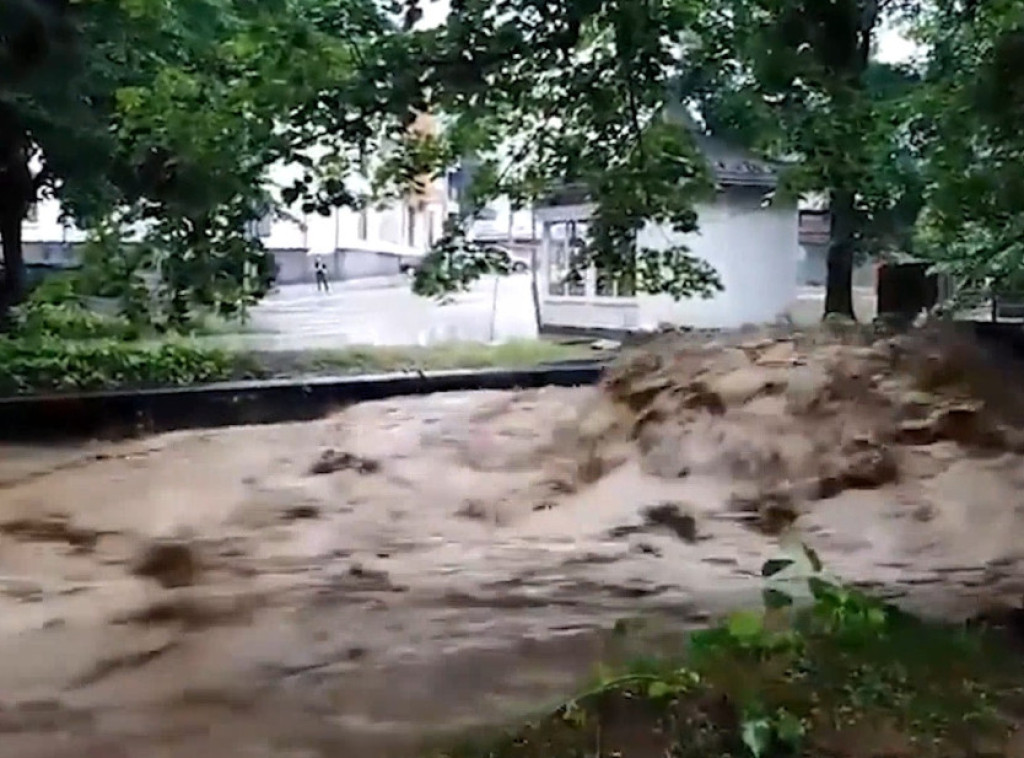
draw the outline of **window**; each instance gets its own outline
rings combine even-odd
[[[273,211],[268,210],[259,218],[248,222],[247,228],[249,236],[263,239],[269,237],[272,232],[272,226],[274,218]]]
[[[549,270],[549,294],[556,296],[586,296],[586,281],[585,252],[587,227],[585,222],[570,221],[554,224],[550,227]]]
[[[635,297],[636,293],[635,283],[636,279],[635,265],[631,265],[627,263],[625,267],[621,267],[616,270],[610,270],[606,267],[597,265],[595,281],[595,293],[598,297],[621,298]],[[636,248],[631,244],[627,244],[621,254],[622,259],[628,261]]]
[[[610,272],[605,269],[598,268],[596,276],[596,296],[601,297],[615,297],[626,298],[635,296],[635,274],[631,271]]]
[[[630,298],[636,295],[636,269],[628,266],[616,271],[607,271],[588,262],[587,240],[588,226],[586,222],[570,221],[553,224],[548,227],[549,239],[548,277],[549,285],[548,295],[571,297]]]
[[[273,216],[273,211],[269,211],[256,221],[256,236],[262,239],[270,237],[272,232]]]
[[[407,233],[407,244],[411,247],[415,247],[415,228],[416,214],[415,210],[412,206],[408,206],[407,211],[407,219],[406,223]]]
[[[364,241],[368,238],[368,209],[364,207],[359,211],[358,228],[358,236],[359,240]]]
[[[456,171],[452,171],[447,174],[446,180],[447,190],[447,197],[450,202],[457,202],[459,198],[459,183],[461,180],[460,172]]]

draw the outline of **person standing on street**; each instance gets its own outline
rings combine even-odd
[[[327,268],[322,259],[318,258],[315,261],[314,266],[317,289],[317,291],[329,292],[329,283],[327,275]]]

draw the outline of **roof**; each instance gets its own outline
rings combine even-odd
[[[715,181],[719,187],[752,188],[771,190],[778,186],[780,164],[756,158],[751,152],[703,132],[689,116],[675,112],[667,112],[666,117],[690,130],[699,150],[705,158]],[[541,202],[540,206],[560,206],[589,203],[590,199],[588,188],[583,183],[568,183],[552,190],[548,197]]]
[[[668,106],[665,111],[665,119],[678,124],[690,131],[700,151],[705,157],[716,180],[720,186],[751,187],[770,189],[777,187],[780,164],[758,158],[750,151],[706,132],[696,123],[695,119],[680,106]]]

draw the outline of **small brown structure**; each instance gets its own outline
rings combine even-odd
[[[877,271],[876,291],[878,316],[882,318],[896,318],[910,322],[923,311],[931,309],[940,301],[940,286],[939,275],[927,272],[931,264],[914,261],[893,261],[879,264]]]

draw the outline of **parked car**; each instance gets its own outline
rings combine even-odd
[[[490,250],[493,254],[499,255],[509,270],[514,273],[524,273],[531,267],[527,261],[504,248],[491,245]]]
[[[503,260],[509,271],[516,273],[524,273],[530,269],[530,263],[519,256],[515,256],[505,249],[496,247],[489,247],[490,254],[499,256]],[[400,270],[405,274],[412,276],[423,264],[423,258],[416,259],[406,259],[400,262]]]

